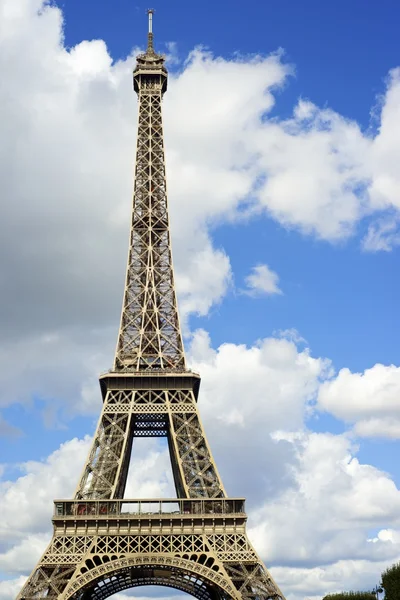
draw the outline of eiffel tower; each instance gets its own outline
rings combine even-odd
[[[283,595],[253,548],[246,534],[246,518],[244,498],[228,498],[207,443],[197,406],[201,377],[186,367],[175,292],[168,217],[161,99],[167,88],[167,73],[163,57],[154,51],[152,27],[153,10],[149,10],[148,46],[146,52],[138,56],[133,78],[134,88],[140,99],[134,193],[127,272],[120,327],[113,369],[100,377],[103,407],[92,446],[73,500],[56,500],[53,519],[54,536],[17,600],[57,599],[62,600],[101,600],[128,588],[151,584],[182,590],[201,600],[285,600]],[[124,499],[133,438],[167,436],[177,499]]]

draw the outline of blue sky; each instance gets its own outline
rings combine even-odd
[[[157,49],[167,54],[170,82],[164,113],[174,258],[189,361],[203,374],[205,424],[227,486],[249,496],[253,522],[264,519],[253,537],[259,540],[278,509],[262,500],[271,481],[282,504],[294,502],[284,477],[293,468],[298,482],[309,480],[318,461],[309,459],[315,444],[334,461],[324,473],[327,482],[335,481],[343,470],[350,479],[342,497],[364,498],[369,513],[363,530],[356,516],[341,529],[353,527],[362,541],[345,556],[330,554],[325,563],[326,588],[312,587],[320,565],[311,552],[319,539],[316,531],[305,561],[285,557],[265,545],[260,551],[286,585],[289,600],[318,599],[334,585],[330,570],[345,560],[368,561],[371,547],[369,574],[400,557],[400,469],[398,462],[400,432],[399,263],[400,182],[394,165],[399,149],[400,86],[398,25],[400,6],[395,0],[338,2],[280,0],[249,3],[220,1],[156,3],[154,29]],[[112,364],[122,292],[132,179],[137,105],[131,87],[132,52],[145,45],[147,4],[122,0],[60,0],[43,8],[41,0],[3,0],[0,6],[8,23],[8,36],[0,33],[2,78],[10,83],[0,102],[4,115],[3,175],[8,203],[3,227],[4,337],[0,350],[3,362],[0,432],[0,461],[4,499],[9,489],[24,490],[26,473],[48,473],[64,453],[75,452],[82,463],[101,406],[95,377]],[[243,468],[235,475],[226,456],[237,427],[244,445]],[[9,566],[10,551],[19,544],[12,540],[0,549],[1,579],[15,581],[30,569],[15,572]],[[245,474],[245,467],[254,452],[265,455],[261,487]],[[47,490],[71,495],[79,475],[75,472]],[[220,438],[210,410],[213,394],[225,429]],[[137,454],[144,465],[146,452],[165,459],[164,447],[150,446]],[[346,580],[346,586],[358,586],[365,576],[360,565]],[[254,416],[262,405],[260,422],[269,440],[263,447]],[[17,539],[34,531],[46,537],[46,525],[29,524]],[[295,563],[308,581],[302,588],[290,566]],[[247,391],[241,394],[240,368],[248,369]],[[386,505],[382,518],[374,518],[374,502]],[[384,499],[372,497],[374,476]],[[371,490],[357,486],[363,477],[371,479]],[[264,280],[251,279],[261,265]],[[0,600],[10,597],[0,582]],[[331,531],[333,548],[340,533]],[[154,478],[165,476],[155,468]]]
[[[256,2],[251,6],[243,2],[196,2],[189,5],[185,2],[161,2],[156,7],[156,30],[160,44],[176,40],[183,56],[197,44],[205,45],[224,57],[237,53],[268,53],[283,48],[288,61],[296,65],[297,76],[284,95],[283,109],[291,110],[293,101],[299,96],[311,97],[319,105],[327,105],[351,118],[356,118],[364,127],[368,127],[371,106],[375,103],[376,95],[382,93],[382,81],[389,69],[397,65],[399,46],[396,26],[400,8],[394,0],[382,0],[379,4],[360,0],[322,3],[315,0],[306,0],[300,3],[293,0]],[[135,42],[143,37],[141,16],[146,5],[125,0],[117,0],[111,3],[88,0],[83,5],[77,0],[60,3],[66,16],[66,43],[72,45],[84,39],[100,38],[105,40],[114,58],[126,56]]]

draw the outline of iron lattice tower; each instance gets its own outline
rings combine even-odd
[[[200,377],[186,368],[174,284],[168,217],[161,103],[167,87],[167,74],[163,57],[153,51],[152,12],[150,9],[147,51],[138,56],[134,76],[134,88],[140,98],[134,194],[128,263],[121,321],[113,370],[100,377],[103,407],[92,446],[73,500],[56,500],[53,521],[54,533],[51,542],[19,595],[17,600],[75,600],[104,599],[124,589],[147,584],[155,584],[183,590],[201,600],[284,600],[283,596],[247,538],[244,500],[227,497],[207,442],[197,408]],[[167,436],[178,499],[127,500],[123,497],[134,436]]]

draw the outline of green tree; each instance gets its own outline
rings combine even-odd
[[[387,570],[382,573],[382,586],[385,592],[385,600],[400,600],[400,563],[397,563],[388,568]]]
[[[322,599],[324,600],[376,600],[376,595],[371,592],[341,592],[343,593],[329,594]]]

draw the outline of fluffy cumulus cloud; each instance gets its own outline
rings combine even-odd
[[[72,496],[76,482],[77,473],[83,466],[84,458],[90,448],[90,438],[80,440],[74,439],[64,444],[43,461],[29,461],[18,466],[19,476],[12,481],[7,478],[7,469],[4,469],[0,481],[0,503],[2,510],[2,517],[0,527],[0,572],[6,573],[9,579],[0,582],[0,600],[10,600],[16,597],[28,575],[39,559],[50,539],[51,531],[52,499]]]
[[[115,331],[107,328],[93,330],[89,329],[81,330],[64,328],[60,330],[10,342],[0,346],[0,359],[3,365],[0,374],[0,407],[8,407],[14,403],[29,404],[34,395],[44,402],[43,416],[47,425],[57,425],[58,421],[76,415],[87,415],[99,411],[101,403],[98,380],[98,375],[109,367],[115,341]],[[4,429],[3,434],[15,436],[19,433],[0,418],[0,429]],[[17,386],[16,379],[20,373]]]
[[[279,276],[265,264],[261,264],[253,267],[250,274],[245,279],[245,281],[247,288],[244,292],[246,294],[253,297],[257,297],[267,295],[281,294],[282,292],[279,287]]]
[[[304,423],[319,391],[333,377],[329,360],[312,357],[307,349],[300,350],[292,338],[266,338],[253,347],[225,344],[213,351],[207,333],[198,330],[192,340],[191,359],[195,368],[202,373],[201,411],[209,438],[229,494],[240,495],[246,490],[250,520],[250,537],[290,599],[308,598],[346,587],[357,589],[375,585],[381,568],[400,556],[399,528],[400,492],[390,477],[372,466],[360,463],[357,457],[357,449],[346,435],[307,433],[288,434],[284,431],[304,431]],[[381,529],[376,539],[370,539],[369,531]],[[392,529],[382,529],[389,523]]]
[[[384,251],[389,252],[396,246],[400,245],[400,234],[399,227],[400,217],[397,211],[390,211],[385,216],[377,219],[368,226],[367,233],[361,243],[365,251]]]
[[[28,534],[33,534],[28,542],[36,547],[38,540],[36,534],[49,530],[53,498],[72,497],[79,473],[79,469],[83,469],[83,461],[89,449],[90,439],[86,438],[82,440],[74,439],[64,444],[44,461],[28,461],[19,467],[22,472],[15,482],[11,484],[4,473],[0,486],[2,513],[2,519],[0,525],[0,538],[3,544],[9,540],[14,541],[17,539],[24,544],[28,543],[25,537]],[[18,522],[18,530],[14,529]],[[77,464],[79,466],[77,475]]]
[[[268,434],[285,427],[295,430],[302,427],[310,403],[314,398],[320,382],[330,373],[330,362],[324,359],[313,358],[308,350],[299,351],[295,343],[286,339],[266,338],[250,348],[244,345],[224,344],[215,351],[211,346],[208,334],[200,330],[194,334],[189,357],[194,369],[202,374],[201,403],[201,412],[211,444],[221,470],[229,495],[242,495],[242,488],[250,491],[254,504],[267,494],[278,493],[280,484],[292,475],[281,468],[286,460],[291,460],[291,450],[287,445],[274,442]]]
[[[372,563],[368,560],[354,560],[348,561],[344,560],[322,567],[318,567],[311,569],[299,567],[289,568],[278,568],[274,569],[274,576],[280,581],[284,578],[290,590],[292,590],[287,596],[287,600],[320,600],[326,595],[326,591],[335,592],[342,592],[345,584],[349,589],[371,591],[379,583],[373,573],[380,573],[387,568],[387,562],[383,561],[379,561]]]
[[[319,391],[318,398],[318,404],[321,409],[329,412],[341,420],[354,424],[354,429],[356,434],[363,437],[377,437],[400,438],[400,368],[393,365],[389,366],[377,364],[361,373],[353,373],[347,368],[342,369],[334,379],[324,382]]]
[[[219,184],[220,194],[224,195],[225,185],[218,167],[229,174],[228,189],[232,185],[228,203],[221,196],[212,211],[216,214],[236,208],[236,213],[263,210],[282,224],[333,241],[354,234],[358,221],[376,211],[379,218],[371,223],[364,245],[368,250],[389,249],[397,243],[399,180],[394,158],[399,152],[398,119],[400,88],[400,70],[393,70],[388,78],[386,91],[376,108],[379,125],[377,135],[365,134],[358,124],[330,109],[321,109],[308,100],[300,100],[294,109],[292,117],[285,120],[267,119],[275,101],[269,92],[265,97],[265,86],[269,84],[273,91],[290,73],[288,68],[271,56],[268,83],[262,74],[267,63],[260,58],[231,62],[213,58],[211,54],[197,51],[192,54],[184,72],[178,78],[166,105],[171,141],[179,138],[179,145],[172,147],[172,161],[179,159],[179,165],[183,166],[183,177],[178,185],[183,186],[187,169],[189,174],[194,172],[194,164],[198,165],[205,176],[207,166],[212,169],[212,181]],[[174,118],[171,105],[179,104],[183,114],[178,121]],[[208,204],[214,201],[203,196],[202,201]],[[199,186],[199,200],[204,190]],[[238,85],[245,80],[250,86]],[[231,203],[241,199],[240,206]],[[211,89],[212,103],[207,95]],[[219,85],[212,85],[217,77]]]
[[[356,456],[356,451],[346,437],[315,433],[291,435],[276,433],[275,437],[289,444],[294,450],[296,459],[293,463],[292,483],[275,499],[267,499],[262,507],[250,513],[250,535],[255,545],[272,565],[280,565],[271,569],[275,576],[290,593],[289,597],[300,598],[320,597],[329,591],[340,591],[344,589],[370,589],[377,584],[381,571],[389,564],[398,560],[400,556],[400,542],[397,530],[380,532],[374,541],[368,537],[368,530],[380,528],[385,521],[399,527],[400,501],[400,492],[388,475],[369,465],[360,464]]]
[[[20,577],[13,579],[8,580],[0,581],[0,600],[11,600],[15,598],[18,594],[26,580],[26,576],[20,576]]]
[[[370,250],[389,249],[398,242],[397,227],[398,220],[400,179],[395,164],[395,157],[399,150],[400,70],[395,68],[388,78],[386,91],[376,111],[379,124],[376,136],[363,134],[358,124],[329,109],[321,109],[309,101],[300,100],[291,119],[278,123],[265,122],[262,142],[268,150],[260,159],[268,176],[266,184],[260,193],[260,200],[276,219],[290,226],[297,226],[307,232],[313,231],[317,236],[332,240],[345,237],[353,233],[358,220],[372,212],[388,210],[387,216],[372,223],[364,247]]]
[[[217,402],[220,412],[219,416],[223,420],[241,425],[248,425],[245,417],[257,403],[247,401],[246,386],[251,392],[251,397],[262,401],[264,411],[273,411],[274,421],[268,426],[271,431],[279,428],[286,417],[285,412],[292,412],[293,418],[288,427],[295,428],[303,421],[303,405],[314,396],[318,388],[319,379],[328,376],[331,372],[329,360],[311,357],[309,349],[299,350],[295,342],[284,337],[262,339],[253,346],[224,343],[216,350],[212,348],[209,334],[203,330],[197,330],[193,335],[189,351],[189,359],[195,370],[200,370],[205,383],[203,390],[203,402],[207,403],[208,396],[213,393],[216,398],[224,398]],[[279,394],[280,410],[276,408],[274,399]],[[300,413],[291,409],[300,408]],[[210,397],[210,405],[214,402]]]
[[[278,501],[268,502],[252,515],[254,539],[262,551],[274,561],[281,562],[284,554],[287,562],[297,565],[333,563],[341,559],[376,559],[390,558],[400,552],[400,546],[387,542],[396,540],[382,539],[372,547],[366,532],[386,521],[393,523],[398,522],[400,503],[400,492],[389,476],[369,465],[360,464],[355,455],[355,451],[347,437],[328,434],[286,434],[276,432],[275,437],[291,445],[295,452],[296,460],[294,464],[292,485],[281,494]],[[329,520],[323,517],[329,512]],[[254,525],[261,521],[263,526]],[[348,534],[351,528],[352,536]]]

